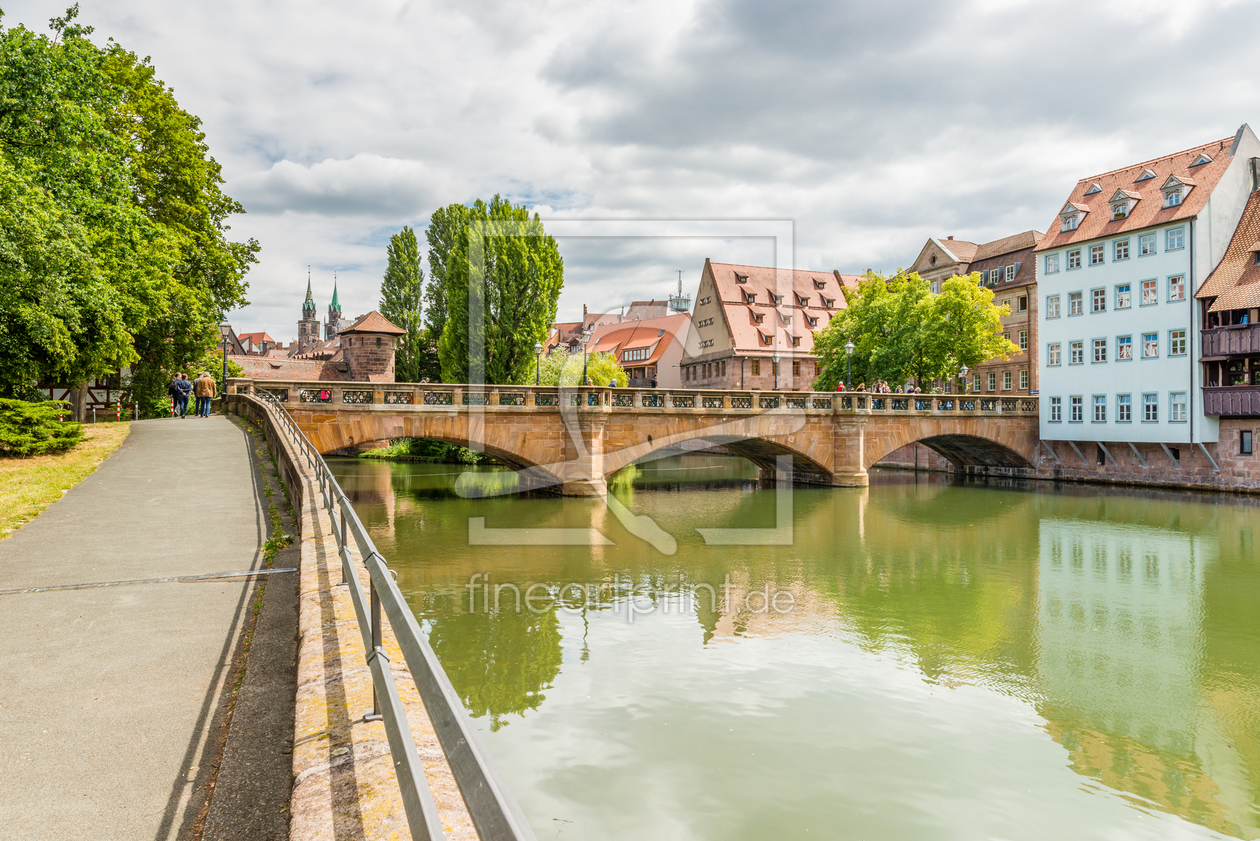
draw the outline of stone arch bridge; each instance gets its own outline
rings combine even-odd
[[[555,487],[565,495],[603,495],[607,478],[622,468],[657,451],[697,439],[717,443],[757,464],[765,477],[773,477],[781,455],[792,459],[792,479],[799,483],[845,486],[866,486],[867,469],[904,444],[921,443],[947,458],[959,472],[1019,474],[1034,469],[1039,443],[1037,398],[988,398],[977,395],[881,395],[845,393],[529,387],[432,384],[284,382],[231,379],[228,393],[250,393],[280,400],[321,454],[394,438],[429,438],[458,444],[486,453],[519,471],[523,487]]]

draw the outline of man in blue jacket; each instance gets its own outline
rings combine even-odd
[[[179,413],[181,418],[185,417],[190,394],[193,392],[193,385],[189,380],[185,373],[180,373],[179,378],[176,385],[179,392],[178,405]]]

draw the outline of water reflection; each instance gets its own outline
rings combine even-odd
[[[774,494],[756,489],[756,473],[735,459],[691,458],[646,465],[613,491],[638,514],[651,516],[678,540],[678,553],[666,557],[629,533],[597,501],[457,497],[455,467],[344,462],[334,466],[378,544],[392,563],[469,710],[486,722],[489,744],[539,832],[561,817],[567,838],[865,838],[1260,837],[1260,574],[1254,553],[1254,500],[1073,488],[982,488],[900,475],[868,489],[801,489],[793,495],[795,541],[792,546],[706,547],[695,527],[770,528],[774,523]],[[485,517],[488,527],[597,527],[614,542],[604,547],[469,547],[469,516]],[[485,609],[490,590],[468,589],[475,574],[486,587],[535,588],[534,610]],[[778,593],[791,595],[791,611],[759,609]]]

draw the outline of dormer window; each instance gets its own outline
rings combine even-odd
[[[757,312],[753,312],[752,315],[755,323],[759,324],[763,323],[764,319],[764,314]]]
[[[808,298],[798,295],[796,295],[797,305],[801,307],[806,307],[809,305]]]
[[[1163,207],[1168,208],[1181,205],[1185,196],[1193,186],[1193,182],[1186,179],[1179,179],[1175,176],[1170,176],[1161,188],[1163,196]]]
[[[770,300],[773,304],[778,305],[782,304],[783,299],[783,295],[777,295],[773,293],[769,293]]]
[[[1137,193],[1125,190],[1117,190],[1109,201],[1112,221],[1122,220],[1128,217],[1134,205],[1136,204],[1140,197]]]
[[[814,288],[819,289],[824,289],[826,286],[825,281],[817,279],[813,279]]]
[[[800,347],[800,337],[793,336],[791,339],[791,343],[793,347]]]
[[[1135,179],[1135,183],[1142,182],[1156,177],[1155,172],[1149,168],[1145,168],[1139,176]]]
[[[1061,223],[1061,232],[1067,232],[1077,230],[1081,221],[1089,210],[1087,206],[1081,204],[1069,202],[1063,208],[1060,213]]]
[[[768,345],[772,344],[772,336],[764,333],[760,333],[761,339],[762,337],[763,344]]]
[[[1090,185],[1090,187],[1085,191],[1084,195],[1087,196],[1102,192],[1102,186],[1096,182],[1095,182]]]
[[[735,276],[736,282],[742,284],[747,283],[748,279],[748,275],[737,274]]]
[[[835,303],[835,299],[825,298],[827,297],[822,297],[821,300],[823,308],[829,309],[833,308]]]
[[[1213,158],[1202,152],[1191,165],[1192,168],[1213,162]]]
[[[805,316],[808,326],[812,328],[817,326],[819,318],[807,315]],[[1258,253],[1256,258],[1260,259],[1260,253]]]
[[[791,315],[780,312],[779,314],[782,322],[785,325],[790,325],[792,319]]]
[[[745,303],[756,303],[756,294],[743,290],[744,299]]]

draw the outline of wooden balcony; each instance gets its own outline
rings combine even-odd
[[[1260,354],[1260,324],[1243,324],[1202,330],[1202,358],[1252,354]]]
[[[1248,386],[1212,387],[1203,388],[1204,414],[1209,416],[1230,417],[1260,417],[1260,385]]]

